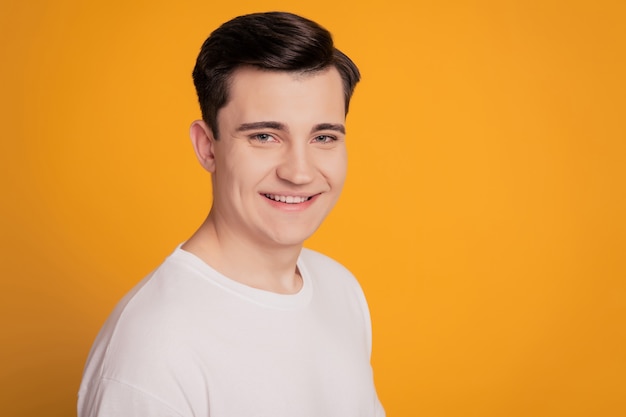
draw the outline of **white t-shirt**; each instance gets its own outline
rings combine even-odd
[[[318,253],[303,248],[297,265],[303,279],[302,289],[295,295],[283,295],[252,288],[223,276],[194,255],[178,248],[163,264],[134,288],[118,305],[100,332],[91,350],[79,392],[78,417],[155,417],[159,416],[210,417],[382,417],[384,413],[376,394],[370,365],[371,331],[368,308],[360,287],[352,275],[338,263]]]

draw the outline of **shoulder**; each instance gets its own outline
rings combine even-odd
[[[216,294],[215,286],[211,284],[210,272],[202,269],[201,263],[188,254],[177,249],[158,267],[127,293],[125,297],[120,301],[107,321],[107,325],[111,327],[108,332],[109,337],[119,343],[124,343],[130,340],[137,344],[137,338],[150,343],[148,338],[133,337],[133,335],[144,335],[148,333],[152,339],[161,336],[165,338],[185,334],[187,326],[197,314],[198,306],[211,306],[214,300],[220,300],[220,294]]]
[[[163,346],[176,350],[190,337],[194,337],[194,333],[187,331],[197,313],[197,306],[206,302],[201,297],[208,293],[210,297],[212,286],[207,284],[201,273],[194,271],[194,265],[187,262],[175,251],[158,267],[127,293],[116,306],[101,329],[92,348],[91,357],[106,363],[110,361],[123,364],[120,369],[127,365],[135,366],[139,363],[154,359],[151,354],[161,357],[164,353]]]
[[[351,272],[344,266],[333,258],[316,251],[307,248],[303,248],[300,255],[300,262],[309,269],[314,270],[321,270],[347,276],[354,278]]]
[[[207,285],[201,273],[194,273],[194,268],[174,254],[132,289],[118,304],[103,326],[92,347],[84,371],[80,391],[83,403],[89,403],[107,393],[117,398],[128,394],[135,399],[138,390],[169,404],[175,404],[174,409],[181,409],[183,402],[177,390],[183,376],[186,381],[192,381],[193,385],[202,386],[202,380],[191,350],[199,336],[197,321],[199,308],[205,303],[199,298],[208,293],[210,297],[212,285]],[[170,378],[175,369],[177,380]]]
[[[346,267],[331,257],[310,249],[304,248],[301,253],[298,266],[302,269],[302,273],[309,275],[316,285],[322,287],[327,287],[333,290],[343,289],[356,294],[360,297],[362,293],[361,287],[356,278]]]
[[[344,320],[347,328],[357,328],[362,330],[367,346],[371,350],[371,330],[369,310],[365,296],[359,283],[353,274],[344,266],[335,260],[321,253],[308,249],[302,249],[299,266],[303,268],[303,273],[309,276],[315,288],[315,304],[325,311],[332,311],[334,320],[338,322]]]

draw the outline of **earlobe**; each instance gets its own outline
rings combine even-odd
[[[215,139],[209,126],[203,120],[197,120],[192,123],[190,129],[190,136],[195,153],[200,164],[208,171],[212,173],[215,169],[214,144]]]

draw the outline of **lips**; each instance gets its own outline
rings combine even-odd
[[[303,203],[311,199],[313,197],[296,196],[288,195],[266,194],[262,194],[267,198],[274,201],[289,204],[298,204]]]

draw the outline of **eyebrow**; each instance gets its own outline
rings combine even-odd
[[[321,123],[322,124],[315,125],[312,130],[312,132],[323,130],[330,130],[339,132],[343,134],[347,133],[346,132],[345,127],[343,124]]]
[[[280,122],[272,121],[259,121],[261,122],[242,123],[235,131],[241,132],[253,130],[264,129],[270,129],[283,131],[287,131],[289,130],[285,124]],[[345,126],[342,124],[325,123],[321,123],[314,126],[311,130],[311,132],[314,132],[322,130],[329,130],[341,132],[343,134],[345,134]]]
[[[237,129],[238,132],[253,130],[262,129],[270,129],[286,131],[288,130],[286,126],[282,123],[273,121],[262,121],[260,122],[244,123],[240,125]]]

